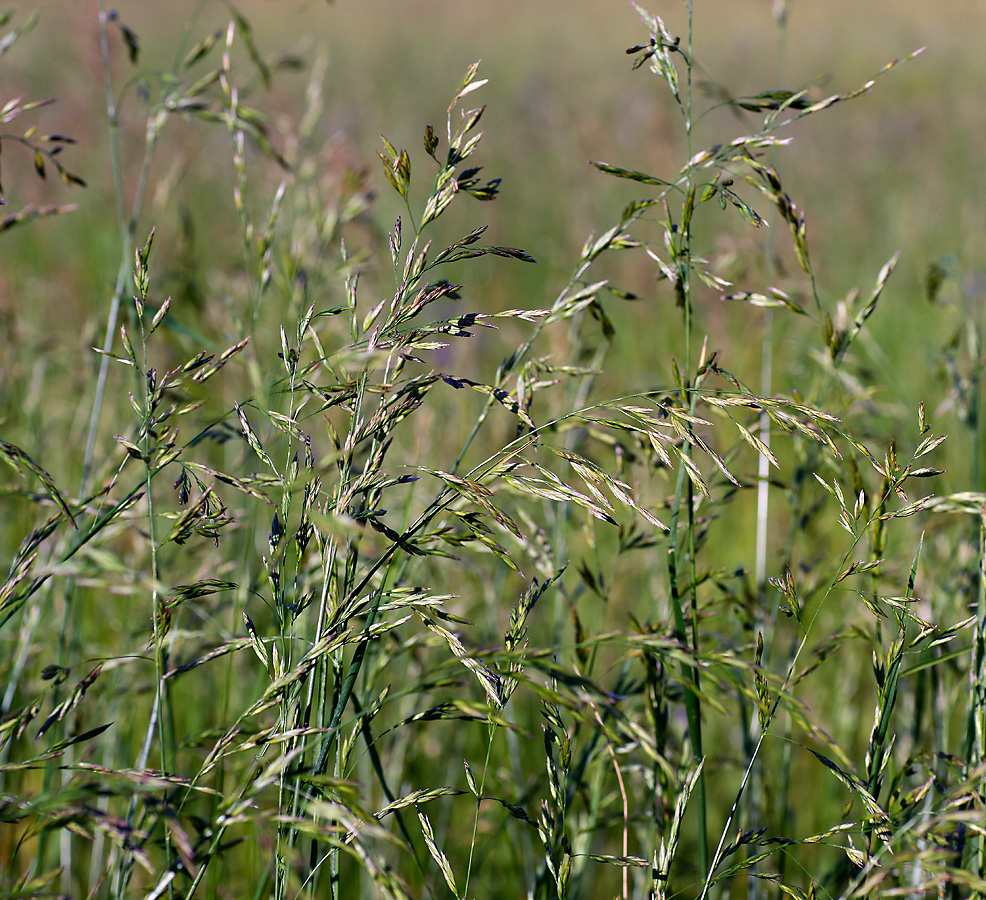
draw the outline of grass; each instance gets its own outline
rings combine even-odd
[[[926,246],[921,228],[884,228],[918,202],[875,174],[852,211],[837,208],[818,142],[845,121],[868,125],[858,151],[874,172],[897,152],[876,107],[888,93],[898,118],[929,55],[870,59],[857,78],[855,56],[823,87],[795,67],[798,8],[758,21],[774,49],[761,83],[719,55],[717,34],[729,20],[691,3],[604,20],[621,38],[616,53],[601,38],[577,58],[610,72],[587,97],[566,88],[566,73],[439,62],[447,96],[378,94],[356,63],[298,49],[287,14],[267,28],[230,9],[203,5],[150,45],[146,23],[98,11],[99,83],[71,83],[68,107],[8,106],[2,140],[9,268],[0,403],[6,576],[0,591],[0,847],[4,897],[656,897],[978,896],[986,885],[982,841],[984,585],[977,260],[964,246]],[[91,157],[69,140],[99,96],[108,116],[107,139]],[[386,73],[391,86],[436,53],[404,41]],[[11,58],[36,39],[31,18],[6,18]],[[956,208],[969,208],[941,162],[927,177]],[[528,118],[497,118],[498,91],[529,101]],[[465,18],[447,40],[486,52]],[[641,113],[641,129],[622,124],[612,97]],[[81,298],[52,309],[37,299],[57,293]],[[750,33],[752,13],[738,11],[733,35]]]

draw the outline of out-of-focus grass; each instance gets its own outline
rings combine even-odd
[[[310,63],[321,51],[327,54],[327,114],[320,128],[326,144],[326,165],[372,165],[379,133],[404,146],[417,147],[422,117],[440,122],[444,89],[471,60],[482,57],[496,97],[483,124],[495,135],[484,160],[488,173],[506,176],[501,200],[482,210],[494,230],[531,251],[543,265],[504,275],[490,262],[483,303],[509,306],[516,295],[549,295],[587,231],[610,218],[634,190],[587,168],[587,158],[668,174],[680,156],[669,100],[641,72],[631,76],[621,50],[633,42],[637,19],[630,5],[616,2],[459,4],[435,0],[410,3],[367,0],[359,3],[246,3],[261,47],[286,49]],[[716,2],[696,4],[700,78],[738,93],[774,82],[779,67],[785,89],[817,84],[815,96],[857,87],[889,60],[927,45],[924,55],[879,83],[877,93],[793,128],[794,145],[783,152],[787,188],[807,211],[815,261],[824,290],[835,296],[871,282],[878,267],[897,249],[904,251],[891,294],[872,331],[911,399],[921,392],[924,366],[902,365],[923,348],[903,347],[895,332],[905,321],[911,334],[937,327],[920,297],[922,272],[933,259],[955,252],[966,269],[982,268],[982,171],[977,148],[986,125],[976,89],[985,76],[976,41],[986,25],[986,11],[977,3],[790,3],[787,38],[779,52],[770,2]],[[59,105],[41,112],[81,140],[71,154],[92,188],[73,197],[90,229],[66,221],[11,236],[9,257],[19,263],[3,272],[4,306],[31,332],[31,309],[59,308],[58,322],[75,331],[89,322],[95,295],[113,267],[112,238],[95,227],[108,219],[105,113],[101,106],[95,24],[85,4],[53,4],[43,15],[31,50],[26,42],[6,59],[10,89],[58,97]],[[197,130],[194,142],[179,127],[169,134],[154,173],[158,185],[145,218],[160,223],[164,242],[178,232],[179,215],[193,224],[192,252],[212,258],[233,246],[212,228],[230,197],[211,188],[229,164]],[[142,39],[142,72],[171,59],[181,32],[200,4],[183,2],[156,9],[134,2],[119,4],[119,15]],[[635,323],[622,356],[628,366],[646,371],[645,349],[633,337],[671,318],[660,301],[626,309],[613,302],[615,322]],[[263,105],[276,117],[298,114],[306,75],[284,73]],[[28,161],[5,157],[5,187],[34,191]],[[32,273],[58,273],[59,295],[23,305],[20,295],[53,288],[32,286]],[[125,141],[144,126],[132,93],[122,108]],[[650,294],[644,270],[612,273],[627,289]],[[206,5],[192,33],[223,25],[221,9]],[[173,187],[193,185],[200,204],[175,203]],[[660,11],[672,28],[681,25],[679,3]],[[719,133],[730,112],[710,116],[709,127]],[[389,196],[375,212],[386,223]],[[226,138],[218,125],[212,136],[219,146]],[[86,248],[73,244],[80,232],[89,238]],[[756,126],[750,115],[734,133]],[[115,63],[122,79],[127,65],[121,56]],[[371,180],[382,186],[382,176],[372,167]]]

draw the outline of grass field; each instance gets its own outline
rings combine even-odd
[[[645,11],[607,0],[451,4],[445,0],[257,3],[48,4],[35,23],[29,3],[4,19],[0,319],[0,567],[0,847],[0,897],[536,897],[965,897],[986,895],[983,823],[986,713],[986,563],[980,381],[984,300],[981,3],[679,1]]]

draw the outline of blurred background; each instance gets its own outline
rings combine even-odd
[[[388,228],[400,210],[376,160],[380,134],[420,155],[423,125],[444,126],[445,108],[468,63],[482,59],[485,138],[480,159],[486,175],[504,178],[499,202],[457,211],[465,228],[489,222],[491,240],[523,248],[540,260],[537,268],[485,262],[473,270],[476,306],[544,306],[557,295],[589,230],[609,227],[629,199],[648,195],[640,186],[606,177],[586,164],[591,159],[670,177],[685,161],[681,117],[663,84],[645,69],[633,72],[625,49],[647,38],[633,5],[615,0],[501,0],[497,3],[391,0],[251,2],[238,7],[252,24],[259,53],[299,66],[276,73],[268,90],[254,74],[249,103],[270,116],[271,142],[290,157],[289,134],[303,113],[313,65],[324,64],[324,114],[315,129],[328,178],[356,172],[379,197],[370,214],[379,228]],[[868,290],[882,264],[898,249],[903,258],[872,325],[874,363],[889,366],[906,406],[925,398],[930,410],[946,398],[947,380],[932,388],[928,378],[941,368],[940,339],[954,323],[922,298],[928,264],[949,255],[970,299],[981,300],[984,221],[982,147],[986,117],[981,95],[986,59],[980,51],[986,7],[970,0],[934,4],[883,0],[777,4],[768,0],[706,0],[695,4],[696,106],[704,109],[726,88],[733,95],[810,87],[813,99],[858,88],[888,62],[926,46],[923,55],[881,78],[872,92],[788,129],[793,143],[772,157],[794,202],[806,211],[819,291],[832,308],[855,285]],[[4,145],[3,186],[11,208],[28,203],[77,203],[74,214],[6,234],[0,285],[0,340],[37,348],[56,343],[68,370],[96,365],[91,351],[116,270],[118,248],[95,2],[47,3],[34,31],[3,58],[5,95],[58,101],[20,120],[76,137],[63,160],[90,185],[85,191],[34,178],[32,154]],[[237,265],[242,250],[232,222],[231,155],[224,125],[183,124],[176,116],[164,132],[136,234],[156,226],[161,255],[180,261],[163,291],[184,287],[204,303],[212,273]],[[221,3],[175,1],[165,6],[123,0],[114,9],[141,44],[138,64],[129,63],[118,28],[111,31],[126,186],[131,197],[139,168],[146,115],[142,94],[202,37],[224,27],[230,15]],[[640,255],[610,276],[646,302],[612,305],[626,380],[658,378],[647,359],[660,345],[670,291],[653,286],[653,270]],[[752,260],[764,253],[765,236],[723,215],[706,223],[704,252],[734,259],[727,276],[743,289],[763,286]],[[718,109],[698,123],[692,150],[756,129],[758,116]],[[652,7],[676,34],[685,27],[684,4],[669,2]],[[283,174],[255,155],[249,164],[275,184]],[[789,244],[781,226],[767,240],[780,250]],[[747,333],[754,318],[744,312],[735,326],[723,323]],[[18,7],[11,24],[23,23],[33,5]],[[709,318],[731,315],[710,299]]]

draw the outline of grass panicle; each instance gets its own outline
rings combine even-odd
[[[412,144],[399,118],[372,148],[347,132],[330,57],[273,48],[273,19],[203,2],[163,56],[153,17],[97,11],[105,159],[37,121],[67,109],[11,95],[0,118],[31,120],[25,131],[0,134],[4,162],[26,152],[32,194],[14,161],[2,173],[10,272],[28,265],[29,235],[60,227],[81,249],[45,274],[54,286],[76,258],[87,310],[60,323],[26,305],[3,340],[0,400],[4,573],[0,588],[0,892],[5,897],[484,897],[575,898],[984,896],[982,816],[986,754],[986,518],[980,462],[981,291],[973,265],[947,255],[923,261],[928,335],[947,329],[917,403],[879,329],[902,310],[908,255],[861,231],[879,260],[865,290],[848,290],[816,235],[831,209],[806,210],[804,178],[787,170],[816,120],[871,103],[920,62],[904,54],[857,87],[827,89],[782,75],[793,66],[788,4],[774,3],[775,81],[722,85],[705,5],[686,2],[660,15],[631,4],[622,97],[659,112],[675,135],[665,149],[643,139],[626,163],[592,161],[578,186],[505,159],[496,65],[469,63],[440,100],[412,93],[401,101],[424,122]],[[566,241],[562,265],[546,233],[527,241],[512,196],[537,191]],[[579,196],[599,190],[615,200],[604,224],[570,242]],[[1,16],[0,57],[37,37],[38,14]],[[87,184],[92,209],[50,199]],[[3,291],[24,301],[39,282],[13,276]],[[457,51],[485,52],[483,33],[461,32]],[[82,334],[86,363],[64,363]]]

